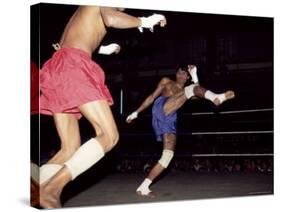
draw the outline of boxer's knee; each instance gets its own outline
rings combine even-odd
[[[162,153],[162,155],[158,162],[163,168],[167,168],[171,161],[174,155],[174,151],[166,149],[164,149]]]
[[[206,91],[206,89],[200,86],[195,86],[194,88],[194,92],[195,96],[197,96],[201,98],[204,98],[204,95]]]
[[[101,144],[103,147],[105,152],[108,152],[118,143],[119,139],[119,134],[117,130],[113,130],[111,131],[106,131],[101,134],[103,136],[99,136],[100,140],[99,138]]]
[[[111,147],[112,148],[118,143],[119,139],[119,134],[118,130],[113,130],[109,135],[110,138],[108,139],[110,139]]]

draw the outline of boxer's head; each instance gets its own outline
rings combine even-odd
[[[187,68],[183,68],[181,67],[177,69],[176,74],[176,81],[181,83],[185,83],[184,84],[189,80],[190,76],[187,70]]]

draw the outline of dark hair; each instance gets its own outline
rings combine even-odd
[[[183,72],[184,71],[188,73],[188,71],[187,67],[178,67],[176,70],[177,73],[180,68]]]
[[[185,64],[177,64],[176,67],[176,73],[181,67],[182,70],[187,72],[188,70],[187,69],[187,65]]]

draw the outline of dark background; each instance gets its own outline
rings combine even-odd
[[[167,25],[164,29],[156,26],[153,34],[147,30],[142,34],[136,29],[119,30],[115,29],[110,29],[102,44],[116,42],[121,45],[122,49],[118,55],[106,56],[93,54],[92,58],[104,69],[107,78],[106,82],[111,92],[115,102],[112,108],[120,133],[120,142],[104,160],[108,167],[116,165],[121,158],[130,158],[137,157],[144,158],[157,155],[162,151],[162,144],[155,141],[151,124],[151,107],[140,114],[138,119],[131,125],[125,123],[126,116],[137,108],[142,102],[155,88],[162,76],[174,78],[176,67],[180,65],[196,64],[201,85],[216,92],[222,92],[227,89],[233,89],[236,93],[236,98],[218,107],[214,107],[211,103],[205,100],[196,100],[188,102],[179,110],[177,156],[181,157],[201,153],[273,153],[273,134],[202,135],[198,136],[190,136],[190,132],[273,130],[273,24],[273,18],[238,16],[177,12],[128,9],[126,13],[136,16],[148,16],[154,13],[161,13],[167,17]],[[51,44],[59,41],[64,28],[77,6],[68,5],[40,4],[31,9],[31,59],[41,68],[45,61],[51,57],[54,51]],[[49,159],[59,147],[59,142],[51,116],[41,116],[40,137],[40,158],[42,163]],[[82,117],[80,124],[82,140],[85,141],[93,136],[93,130],[87,121]],[[220,114],[220,111],[252,109],[262,109],[267,107],[272,110],[258,113]],[[38,141],[35,137],[32,141],[33,159],[38,153]],[[36,134],[38,123],[38,117],[33,117],[32,134]],[[191,116],[195,112],[214,112],[213,115]],[[120,111],[120,94],[123,90],[123,112]]]

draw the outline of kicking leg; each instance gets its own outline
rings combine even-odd
[[[209,90],[207,90],[203,87],[198,84],[192,84],[184,88],[184,91],[182,91],[173,96],[169,97],[164,106],[164,111],[166,115],[167,115],[178,110],[187,100],[195,96],[198,97],[207,99],[214,103],[217,106],[228,100],[233,99],[235,96],[235,92],[230,90],[223,93],[217,94]]]
[[[192,93],[193,92],[193,96],[194,95],[198,97],[207,99],[214,103],[214,104],[218,106],[219,105],[226,101],[234,98],[235,97],[235,93],[234,92],[230,90],[223,93],[218,94],[211,92],[213,91],[207,90],[203,87],[199,85],[194,84],[193,91],[192,91],[188,90],[188,87],[185,88],[185,89],[188,93]]]
[[[186,96],[184,91],[182,91],[178,93],[168,98],[168,99],[164,105],[163,109],[165,113],[165,115],[169,115],[171,113],[176,111],[188,100],[187,96]]]
[[[194,65],[188,65],[188,71],[191,77],[194,84],[190,85],[185,88],[185,92],[187,97],[190,98],[193,96],[195,96],[207,99],[213,102],[217,106],[221,104],[225,101],[231,99],[235,97],[235,93],[234,92],[230,90],[220,94],[213,93],[212,91],[208,90],[207,90],[203,87],[199,85],[199,82],[197,74],[197,67]]]
[[[167,168],[173,157],[176,143],[176,134],[166,133],[164,135],[163,151],[162,155],[160,159],[157,163],[152,169],[148,175],[148,176],[136,190],[137,194],[145,196],[153,197],[155,196],[149,188],[149,187],[154,180]]]
[[[41,190],[40,201],[41,206],[45,208],[54,208],[61,207],[60,200],[60,196],[62,191],[66,184],[88,169],[102,158],[106,152],[110,151],[116,144],[119,138],[117,128],[110,109],[107,102],[103,100],[87,103],[79,107],[79,108],[82,113],[92,125],[96,130],[97,138],[93,138],[83,144],[65,164],[61,170],[53,177],[50,180]]]

